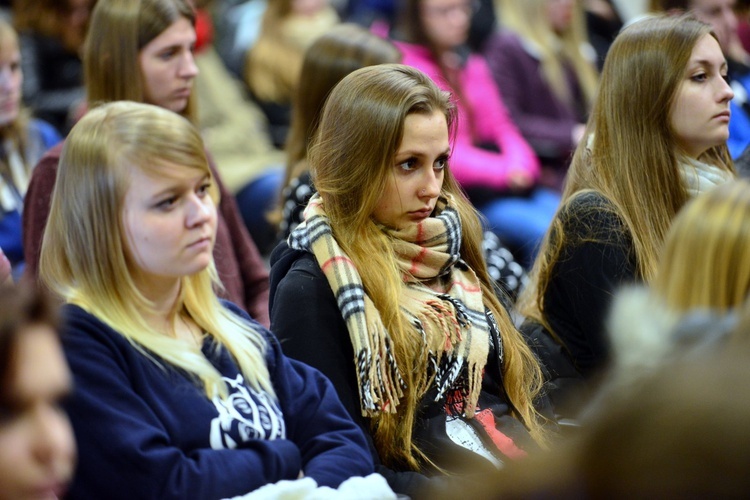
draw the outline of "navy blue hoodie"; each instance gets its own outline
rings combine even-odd
[[[284,356],[274,336],[253,321],[255,328],[264,333],[268,343],[266,359],[278,403],[266,394],[255,391],[246,384],[231,355],[210,339],[205,341],[202,352],[227,380],[230,394],[226,401],[208,399],[199,385],[185,373],[161,361],[157,364],[120,334],[78,306],[66,305],[64,309],[65,323],[63,338],[65,352],[74,376],[75,391],[67,407],[78,443],[79,461],[69,498],[216,499],[241,495],[269,483],[298,477],[301,471],[322,486],[336,487],[349,477],[370,475],[374,466],[362,432],[344,409],[329,381],[318,371]],[[226,305],[234,312],[247,318],[236,306]]]

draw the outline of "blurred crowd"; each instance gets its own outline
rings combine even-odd
[[[745,497],[750,436],[744,428],[750,305],[750,6],[749,0],[9,0],[0,7],[0,498],[280,498],[299,486],[296,498],[324,498],[350,478],[369,479],[356,498],[518,498]],[[253,490],[272,485],[279,488],[254,497]]]

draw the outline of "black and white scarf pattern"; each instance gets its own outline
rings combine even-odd
[[[404,284],[401,295],[401,311],[422,337],[426,354],[426,364],[419,373],[424,374],[417,390],[421,392],[433,383],[437,390],[437,399],[444,397],[450,391],[458,391],[462,400],[459,406],[468,417],[473,416],[481,386],[482,374],[489,350],[489,330],[479,281],[474,272],[460,259],[461,225],[459,216],[446,199],[441,199],[436,210],[439,214],[399,231],[383,229],[390,236]],[[314,255],[330,284],[349,332],[353,346],[363,414],[370,416],[378,412],[395,412],[405,385],[392,350],[392,341],[375,306],[365,291],[358,271],[334,238],[320,196],[316,194],[310,201],[305,212],[305,221],[292,232],[288,241],[290,248],[310,251]],[[441,287],[438,292],[424,284],[440,277]]]

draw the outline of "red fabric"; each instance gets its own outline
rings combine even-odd
[[[516,446],[513,440],[498,430],[495,426],[495,422],[494,415],[490,409],[486,409],[480,411],[475,414],[475,419],[480,423],[500,452],[506,456],[513,459],[525,457],[527,453]]]
[[[196,36],[195,53],[199,52],[204,48],[211,45],[213,43],[214,31],[210,13],[204,9],[200,9],[196,11],[196,21],[195,26]]]
[[[743,47],[745,51],[750,52],[750,22],[746,19],[740,18],[738,21],[737,33]]]

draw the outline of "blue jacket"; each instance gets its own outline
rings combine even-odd
[[[230,355],[211,340],[205,341],[202,351],[228,382],[230,395],[226,402],[209,400],[198,385],[185,374],[163,362],[157,364],[121,335],[78,306],[65,305],[64,350],[74,376],[75,392],[67,407],[78,443],[79,462],[69,498],[216,499],[241,495],[269,483],[297,478],[301,471],[322,485],[336,487],[348,477],[369,475],[375,469],[363,435],[344,409],[331,384],[320,372],[284,356],[272,335],[255,321],[254,326],[265,334],[268,344],[266,359],[278,404],[265,393],[256,392],[247,385]],[[248,319],[236,306],[227,305],[234,312]]]
[[[9,259],[13,267],[14,275],[18,279],[22,270],[23,257],[21,205],[19,201],[17,208],[7,210],[0,206],[0,247]],[[54,145],[61,141],[61,137],[51,125],[41,120],[31,119],[28,124],[25,149],[21,152],[28,167],[33,168],[45,152]]]
[[[740,155],[750,144],[750,68],[749,68],[728,58],[729,70],[729,82],[735,95],[730,103],[731,119],[729,125],[729,136],[727,143],[730,154],[733,159],[737,159]]]

